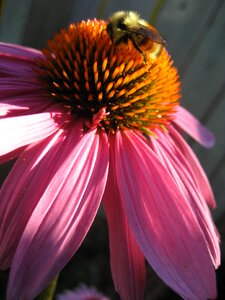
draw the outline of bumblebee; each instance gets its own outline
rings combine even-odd
[[[117,46],[121,43],[127,44],[131,42],[137,51],[143,55],[145,61],[149,59],[154,59],[158,57],[161,53],[162,49],[165,45],[165,41],[163,38],[155,28],[149,24],[145,20],[141,19],[138,13],[131,11],[117,11],[109,18],[106,29],[109,36],[112,42]]]

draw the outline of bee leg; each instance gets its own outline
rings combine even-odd
[[[128,42],[128,38],[125,34],[125,36],[123,36],[117,40],[115,42],[115,46],[119,45],[121,42],[125,44],[129,43]]]
[[[146,58],[144,53],[135,41],[131,38],[131,40],[133,44],[133,46],[134,46],[136,50],[142,54],[145,65],[147,63]]]

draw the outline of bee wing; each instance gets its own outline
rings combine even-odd
[[[151,40],[151,41],[162,45],[165,46],[165,40],[159,33],[155,28],[148,24],[146,26],[140,23],[138,24],[138,28],[132,29],[131,28],[127,29],[127,31],[138,36],[147,38]]]

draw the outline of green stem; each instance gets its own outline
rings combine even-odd
[[[97,11],[98,11],[97,18],[100,19],[102,18],[106,7],[108,4],[108,0],[102,0],[99,5]]]
[[[54,296],[58,280],[58,274],[44,291],[43,289],[43,291],[37,298],[37,300],[52,300]]]
[[[6,2],[6,0],[0,0],[0,19],[2,17]]]
[[[164,6],[166,2],[166,0],[157,0],[156,4],[149,18],[149,23],[153,25],[155,25],[156,22],[158,18],[160,13]]]

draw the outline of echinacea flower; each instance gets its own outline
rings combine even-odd
[[[74,255],[85,237],[102,201],[109,227],[111,267],[115,287],[123,300],[139,300],[143,298],[145,282],[145,258],[162,280],[185,299],[211,299],[216,297],[216,287],[215,270],[220,262],[219,237],[207,206],[215,207],[215,202],[209,182],[196,157],[180,134],[180,129],[184,130],[204,146],[209,147],[213,144],[213,136],[188,112],[179,105],[179,79],[170,57],[164,48],[158,57],[145,61],[142,54],[130,45],[112,43],[107,33],[105,21],[87,20],[70,26],[56,35],[46,50],[40,51],[9,44],[0,44],[0,156],[1,163],[18,157],[0,191],[0,265],[3,270],[11,266],[7,292],[7,300],[23,299],[29,300],[38,295]]]
[[[83,284],[77,288],[73,290],[67,290],[65,291],[61,294],[57,295],[56,300],[109,300],[109,298],[105,296],[94,288],[93,287],[89,288]]]

